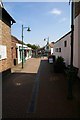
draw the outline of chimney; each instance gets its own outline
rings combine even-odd
[[[3,3],[4,2],[0,1],[0,7],[3,8],[4,8]]]

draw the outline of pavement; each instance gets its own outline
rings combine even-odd
[[[73,87],[73,99],[71,100],[67,99],[67,80],[65,75],[63,74],[58,73],[54,73],[53,64],[49,64],[47,58],[46,57],[42,58],[32,58],[26,61],[28,62],[24,63],[24,67],[22,70],[21,65],[15,66],[12,70],[12,74],[5,77],[2,82],[2,98],[3,96],[2,102],[2,106],[3,118],[80,118],[80,81],[78,80],[77,79]]]
[[[25,73],[37,73],[38,71],[39,66],[40,64],[40,60],[42,59],[38,58],[36,59],[34,58],[30,58],[32,59],[28,59],[25,63],[24,61],[23,68],[22,70],[22,64],[19,64],[13,67],[12,67],[11,71],[12,73],[16,72]]]

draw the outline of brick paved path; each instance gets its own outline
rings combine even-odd
[[[16,72],[27,73],[37,73],[39,66],[40,62],[40,58],[35,59],[37,58],[30,58],[32,59],[28,59],[23,65],[23,70],[22,68],[22,64],[20,64],[16,66],[15,65],[12,69],[12,72]]]
[[[41,63],[40,63],[40,59],[31,59],[28,61],[26,62],[29,64],[25,64],[25,66],[23,70],[19,67],[16,72],[17,73],[14,73],[9,77],[3,80],[3,117],[7,117],[28,118],[28,117],[35,118],[68,118],[72,117],[74,118],[76,117],[80,117],[80,100],[79,98],[78,100],[78,96],[80,99],[78,87],[79,87],[77,83],[75,83],[74,90],[73,89],[74,95],[74,99],[72,100],[67,100],[67,81],[64,75],[61,74],[57,74],[53,72],[53,65],[48,63],[46,58],[42,58]],[[35,73],[37,73],[37,69],[38,70],[38,74]],[[17,72],[20,71],[21,73]],[[39,65],[39,63],[40,64],[40,68]],[[38,68],[38,66],[39,67],[39,71]],[[29,69],[29,73],[28,71]],[[36,64],[33,64],[34,63]],[[30,66],[32,67],[29,67]],[[15,68],[14,69],[15,71]],[[6,80],[7,79],[9,80]],[[15,85],[16,84],[18,85]]]

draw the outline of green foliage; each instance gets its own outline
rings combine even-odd
[[[28,47],[32,47],[32,45],[31,44],[27,44]]]
[[[64,62],[64,58],[60,57],[62,56],[57,56],[59,57],[55,60],[57,61],[55,62],[62,63]]]
[[[32,44],[34,45],[30,44],[27,44],[27,46],[32,48],[34,50],[38,49],[39,48],[41,47],[38,45]]]
[[[63,59],[60,55],[56,60],[54,64],[54,72],[60,73],[64,72],[64,71],[66,67],[64,61],[64,57]]]

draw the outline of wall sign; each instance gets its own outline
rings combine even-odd
[[[0,60],[7,58],[7,53],[6,46],[4,45],[0,45]]]

